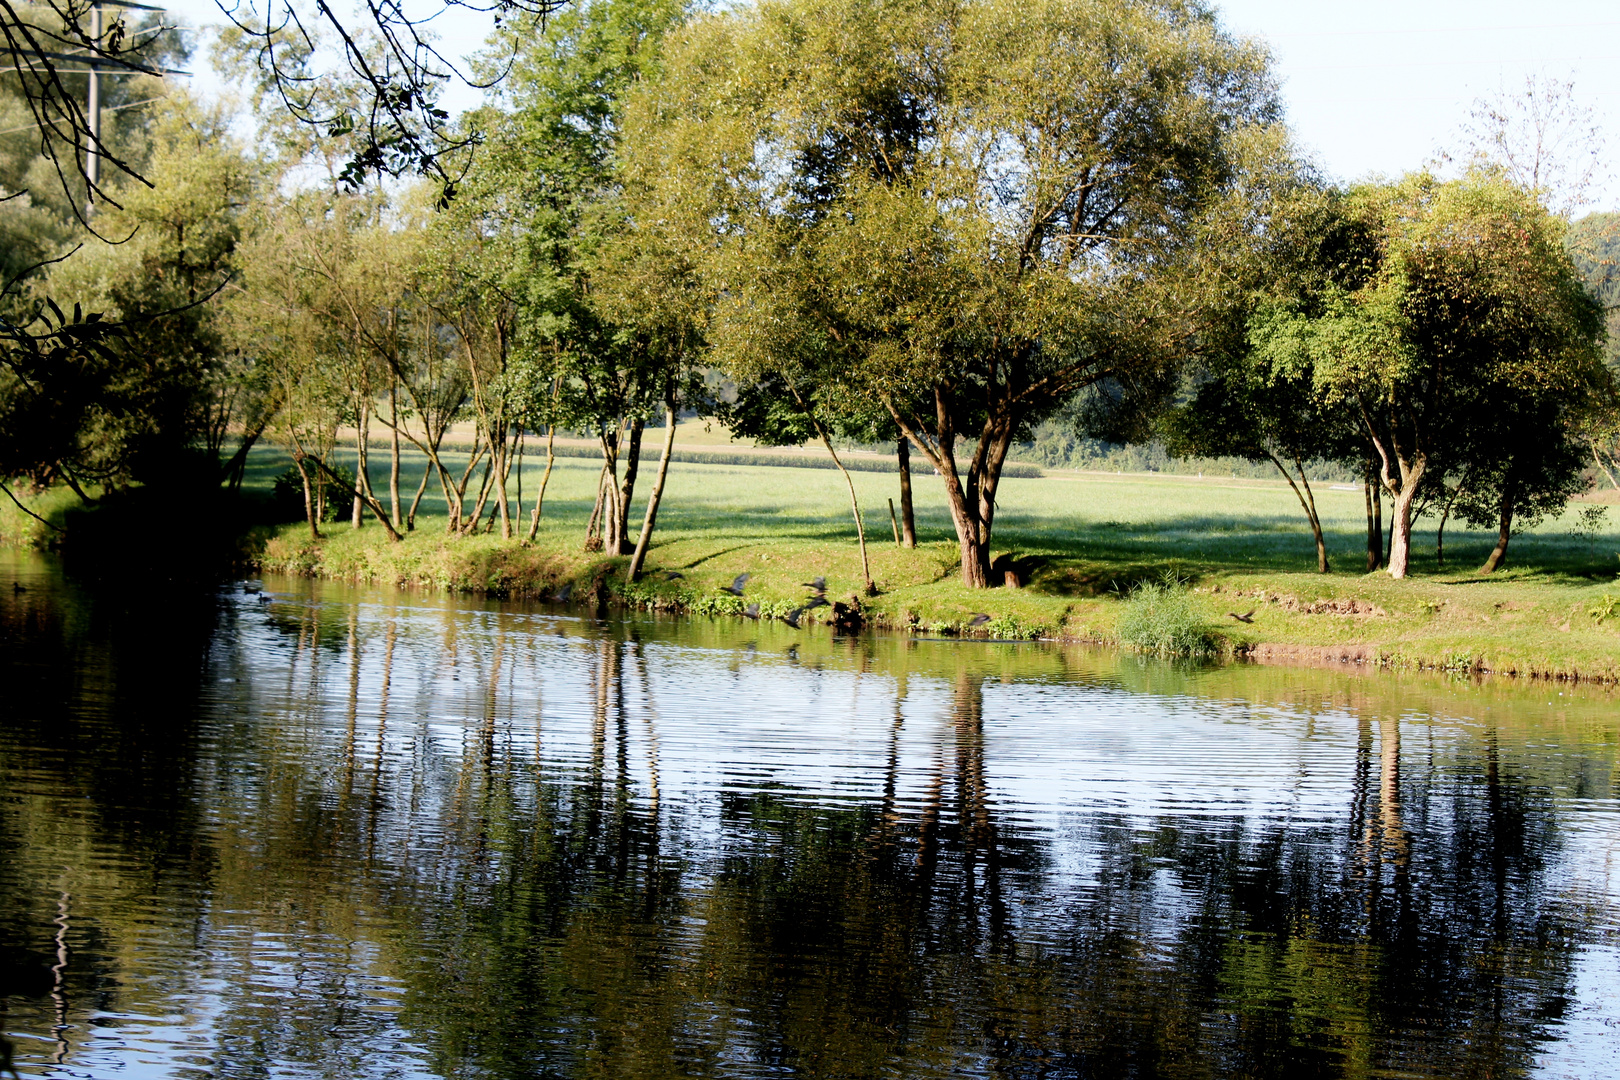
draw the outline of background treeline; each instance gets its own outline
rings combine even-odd
[[[66,483],[90,501],[136,492],[177,510],[240,488],[249,453],[268,441],[288,451],[311,536],[340,509],[398,539],[414,528],[429,484],[444,498],[447,532],[536,536],[559,430],[591,437],[602,469],[584,544],[641,566],[661,502],[678,415],[702,413],[765,445],[820,443],[841,470],[840,445],[894,452],[909,543],[911,456],[944,485],[968,586],[988,585],[998,485],[1022,461],[1065,467],[1281,475],[1290,483],[1329,570],[1312,482],[1361,483],[1367,508],[1367,566],[1405,576],[1416,523],[1461,520],[1499,533],[1485,571],[1500,566],[1514,533],[1620,469],[1613,343],[1616,222],[1604,214],[1570,222],[1571,190],[1538,150],[1533,171],[1490,130],[1447,169],[1345,187],[1325,180],[1292,148],[1264,48],[1226,33],[1213,11],[1169,0],[775,1],[714,11],[673,0],[584,0],[541,22],[517,16],[497,29],[485,75],[501,78],[489,105],[457,119],[433,179],[415,186],[360,167],[376,132],[354,125],[371,91],[318,73],[319,40],[225,32],[211,57],[241,88],[239,112],[128,78],[115,135],[134,168],[92,206],[93,235],[74,229],[78,208],[39,196],[37,136],[5,143],[7,284],[0,394],[0,474],[29,489]],[[334,119],[314,126],[287,112],[287,78],[318,81]],[[548,471],[527,503],[510,490],[511,471],[545,436]],[[415,490],[401,490],[402,454],[430,462]],[[1556,115],[1575,106],[1552,87],[1538,101]],[[173,34],[152,39],[178,59],[187,43]],[[443,454],[452,424],[473,441]]]

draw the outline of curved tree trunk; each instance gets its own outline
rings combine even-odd
[[[1511,536],[1514,513],[1514,492],[1511,482],[1505,491],[1502,501],[1497,542],[1480,570],[1480,574],[1491,574],[1505,562],[1505,555]]]
[[[852,479],[836,453],[829,438],[818,422],[811,418],[816,425],[816,429],[833,460],[846,482],[850,496],[852,511],[856,526],[864,578],[867,592],[871,593],[875,587],[871,576],[864,533],[864,528]]]
[[[646,556],[665,486],[675,438],[678,419],[673,389],[666,395],[666,432],[653,489],[650,495],[640,533],[626,575],[627,582],[634,583],[638,578]]]
[[[1299,483],[1295,483],[1295,478],[1278,458],[1268,452],[1267,456],[1289,483],[1306,514],[1315,542],[1318,564],[1318,572],[1325,574],[1330,572],[1329,562],[1323,532],[1311,490],[1301,462],[1295,461],[1295,468],[1298,473]]]
[[[555,425],[548,425],[547,456],[546,466],[542,476],[525,542],[533,543],[537,535],[543,508],[543,502],[547,486],[554,467],[555,457],[554,447]]]
[[[1000,401],[987,419],[967,472],[966,485],[959,474],[954,453],[955,433],[947,390],[935,387],[935,428],[932,446],[899,414],[891,399],[883,398],[885,406],[904,434],[923,451],[941,477],[959,542],[962,583],[970,588],[987,588],[990,581],[990,548],[997,489],[1018,417],[1010,403]]]

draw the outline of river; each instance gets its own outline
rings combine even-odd
[[[78,585],[47,559],[0,553],[0,1021],[22,1077],[236,1078],[575,1077],[1608,1077],[1620,1075],[1619,697],[1605,689],[1358,671],[1174,665],[1054,645],[841,637],[769,623],[639,618],[294,579],[199,590],[149,581],[119,591]]]

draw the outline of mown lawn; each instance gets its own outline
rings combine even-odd
[[[959,632],[976,611],[993,615],[990,633],[1112,640],[1123,593],[1135,582],[1168,574],[1188,582],[1207,617],[1235,646],[1278,658],[1317,661],[1346,656],[1396,665],[1620,678],[1620,606],[1609,616],[1607,596],[1620,601],[1620,536],[1612,519],[1594,535],[1576,533],[1576,511],[1514,538],[1507,569],[1485,580],[1476,574],[1495,537],[1448,528],[1446,570],[1435,567],[1432,521],[1420,524],[1414,575],[1403,583],[1365,572],[1363,495],[1322,485],[1317,495],[1336,572],[1316,575],[1313,547],[1294,494],[1281,481],[1049,472],[1043,479],[1006,480],[999,499],[995,545],[1034,566],[1027,588],[970,592],[956,582],[956,547],[939,481],[925,468],[915,478],[920,547],[906,552],[893,543],[887,500],[899,495],[894,475],[855,473],[879,596],[860,601],[875,622],[935,632]],[[800,583],[825,573],[835,599],[859,593],[860,563],[842,477],[833,470],[674,463],[649,567],[684,575],[671,582],[654,572],[631,595],[641,602],[723,613],[743,606],[717,589],[740,572],[753,574],[747,593],[768,614],[784,614],[804,596]],[[313,546],[301,525],[284,526],[267,548],[267,568],[519,595],[547,595],[566,581],[616,580],[620,571],[580,549],[599,468],[587,459],[558,459],[548,490],[540,535],[532,549],[488,535],[446,541],[442,499],[431,484],[416,531],[403,545],[389,545],[374,523],[355,534],[345,523],[327,525],[328,540]],[[286,463],[267,452],[255,460],[253,482],[264,486]],[[542,469],[531,455],[521,484],[527,515]],[[420,476],[421,460],[410,460],[403,481],[407,499]],[[1228,616],[1254,610],[1252,624]]]

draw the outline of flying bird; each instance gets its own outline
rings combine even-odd
[[[818,576],[811,582],[805,583],[801,583],[803,586],[811,589],[818,594],[825,594],[826,590],[826,576]]]
[[[752,604],[742,612],[743,617],[758,621],[760,615],[760,606],[757,602]]]
[[[983,625],[991,620],[991,615],[984,613],[972,613],[972,616],[968,624],[969,628],[973,628]]]
[[[1241,615],[1234,612],[1227,612],[1228,616],[1236,620],[1241,623],[1252,624],[1256,609],[1251,608],[1249,612]]]
[[[782,620],[795,629],[800,629],[800,619],[807,609],[802,607],[791,610]]]
[[[821,606],[829,606],[829,602],[824,595],[817,595],[808,599],[800,610],[811,610]]]
[[[748,572],[737,575],[730,586],[721,586],[722,591],[725,591],[739,597],[744,596],[744,587],[751,576]]]
[[[558,593],[554,595],[553,600],[560,603],[567,602],[572,594],[573,583],[570,582],[561,589]]]

